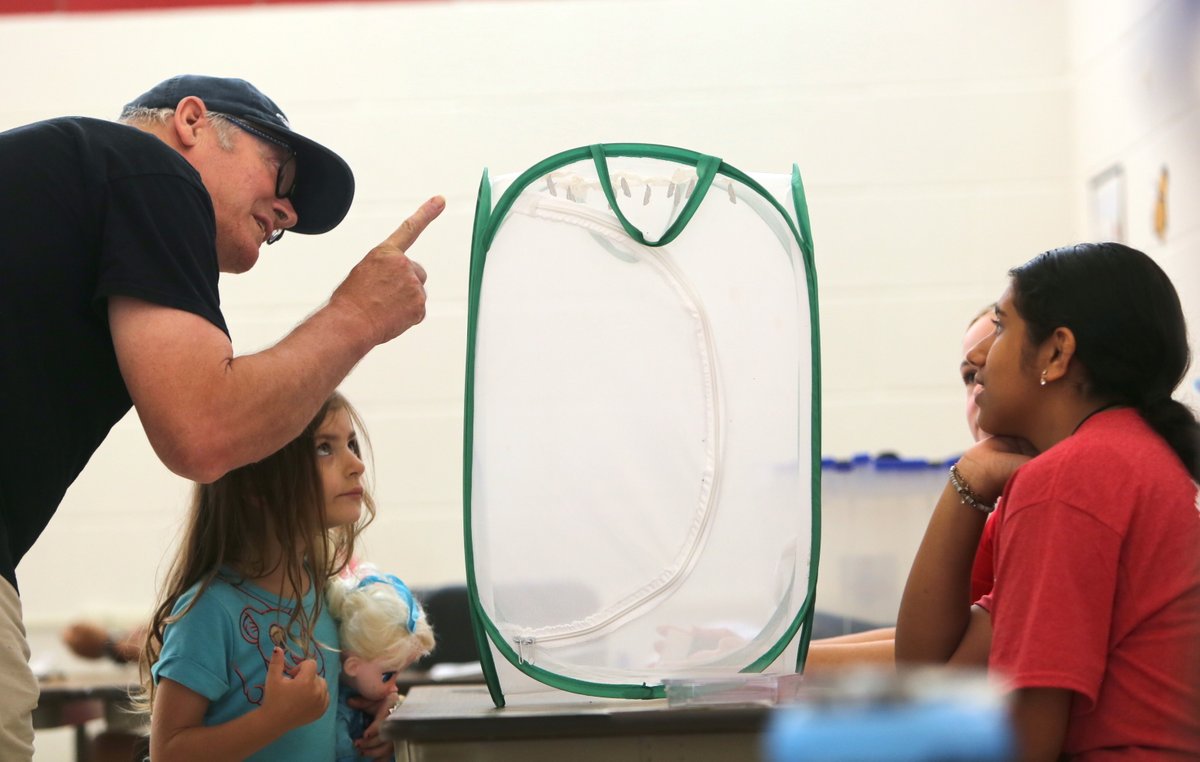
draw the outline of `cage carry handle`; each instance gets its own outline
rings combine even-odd
[[[651,247],[659,247],[670,243],[679,235],[695,213],[710,187],[722,162],[719,158],[706,155],[698,155],[696,163],[697,183],[690,198],[686,202],[677,218],[657,241],[648,241],[640,230],[629,221],[621,210],[617,202],[607,164],[606,144],[592,144],[589,149],[596,167],[600,184],[610,207],[629,236],[639,243]]]

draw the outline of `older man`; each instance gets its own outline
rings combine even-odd
[[[0,432],[8,449],[0,461],[0,760],[32,758],[31,712],[38,696],[21,619],[15,568],[49,521],[63,495],[115,423],[134,405],[155,452],[173,472],[204,482],[269,454],[297,435],[336,386],[369,350],[401,334],[424,317],[424,270],[404,253],[445,204],[439,196],[430,200],[354,267],[325,305],[270,349],[235,357],[218,301],[218,272],[243,273],[255,264],[262,244],[276,242],[285,231],[320,234],[340,224],[353,198],[353,174],[338,155],[295,132],[276,104],[244,80],[187,75],[162,82],[126,105],[120,124],[85,118],[52,119],[0,133],[0,400]]]

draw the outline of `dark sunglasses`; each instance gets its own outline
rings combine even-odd
[[[224,118],[244,131],[272,144],[279,146],[286,150],[288,154],[277,170],[275,197],[290,199],[294,195],[296,184],[296,154],[293,148],[285,141],[236,117],[224,114]],[[284,230],[280,229],[274,231],[266,241],[268,245],[275,243],[282,237]]]

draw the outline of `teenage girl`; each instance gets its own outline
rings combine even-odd
[[[1010,271],[1011,283],[994,307],[994,330],[967,354],[977,368],[979,426],[997,435],[969,449],[952,472],[913,565],[898,615],[896,654],[899,661],[985,664],[1011,687],[1014,722],[1023,759],[1200,758],[1200,522],[1196,480],[1200,478],[1200,425],[1190,410],[1171,397],[1190,361],[1184,321],[1177,293],[1163,271],[1145,254],[1115,243],[1086,244],[1049,251]],[[967,575],[985,518],[995,508],[993,591],[972,607]]]
[[[266,459],[232,471],[215,482],[196,486],[187,526],[161,600],[150,623],[143,661],[147,695],[151,704],[151,758],[173,761],[227,759],[281,760],[333,759],[335,744],[335,708],[340,668],[338,630],[323,601],[325,581],[337,575],[352,555],[357,535],[374,516],[374,505],[363,483],[364,470],[357,432],[362,423],[345,399],[335,392],[300,436]],[[386,743],[371,750],[372,756],[388,756]]]

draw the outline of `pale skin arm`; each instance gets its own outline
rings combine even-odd
[[[870,630],[814,640],[810,644],[804,671],[807,676],[818,676],[835,672],[848,667],[859,667],[864,665],[893,667],[895,662],[894,653],[895,628],[879,628]]]
[[[282,652],[276,648],[268,670],[263,702],[260,707],[220,725],[203,726],[203,717],[210,701],[171,679],[162,678],[156,691],[152,715],[150,755],[152,759],[168,759],[174,762],[205,762],[209,760],[240,760],[260,750],[289,731],[320,718],[328,706],[329,698],[325,678],[317,674],[315,661],[302,661],[296,674],[292,679],[284,675]]]
[[[422,320],[425,314],[424,269],[404,254],[424,229],[444,209],[444,200],[437,196],[426,203],[398,229],[357,264],[327,302],[276,345],[257,353],[235,357],[230,341],[221,330],[195,314],[127,297],[111,297],[108,307],[110,327],[121,372],[150,443],[163,463],[177,474],[196,481],[210,483],[228,471],[273,453],[301,432],[324,401],[369,349],[391,340]]]
[[[812,645],[841,644],[859,644],[874,643],[882,641],[893,642],[895,637],[895,628],[889,627],[885,628],[879,628],[824,638],[812,641]]]
[[[819,676],[831,673],[850,667],[861,667],[867,665],[891,668],[895,665],[894,650],[894,641],[889,639],[849,642],[835,642],[831,639],[811,642],[804,670],[806,676]]]
[[[895,628],[882,628],[874,630],[815,640],[811,644],[805,667],[805,674],[817,676],[849,667],[859,667],[865,665],[893,668],[895,664]],[[980,667],[986,666],[991,640],[990,614],[980,607],[972,607],[966,631],[958,647],[947,661],[950,665]]]

